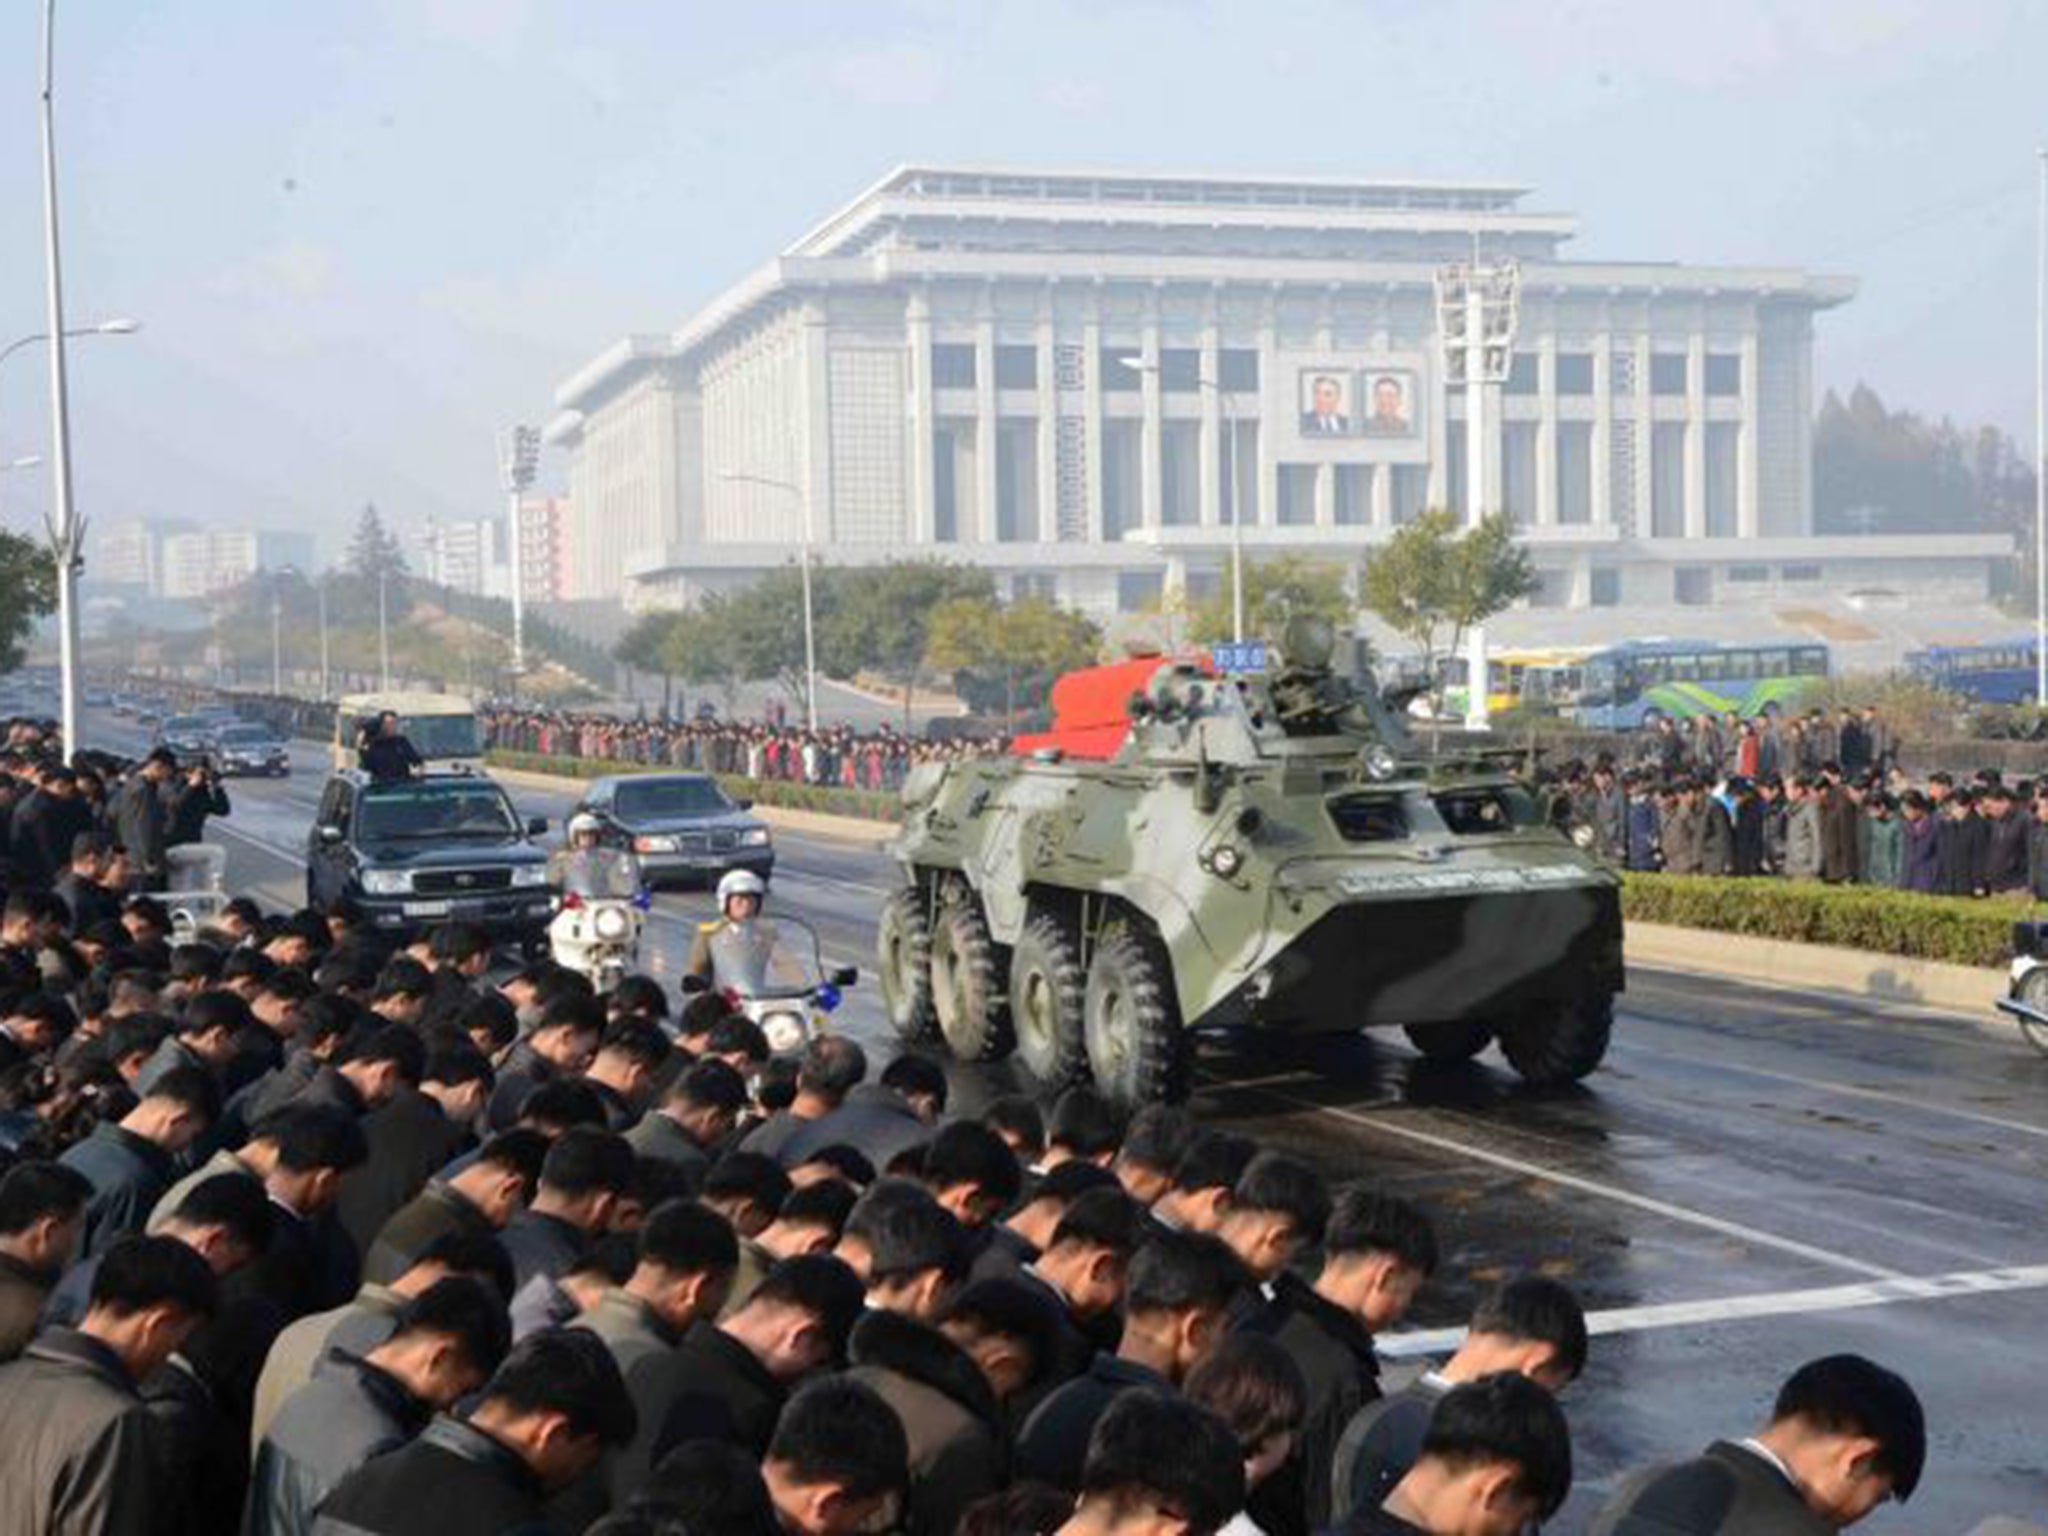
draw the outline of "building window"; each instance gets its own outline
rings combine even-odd
[[[1367,465],[1343,464],[1335,466],[1335,522],[1347,526],[1364,526],[1370,522],[1375,466]]]
[[[1598,608],[1618,607],[1621,600],[1621,573],[1618,569],[1609,567],[1596,567],[1590,571],[1589,594],[1590,606]]]
[[[1001,420],[997,430],[997,540],[1005,542],[1037,542],[1038,535],[1037,423],[1031,418]]]
[[[1200,423],[1192,421],[1167,421],[1162,424],[1160,449],[1161,519],[1164,526],[1194,526],[1200,522]]]
[[[1713,599],[1712,570],[1707,567],[1684,567],[1674,570],[1674,601],[1681,606],[1709,606]]]
[[[1592,516],[1592,424],[1588,422],[1559,422],[1557,429],[1557,516],[1559,524],[1567,526],[1591,524]]]
[[[971,344],[935,343],[932,348],[933,387],[937,389],[973,389],[976,384],[975,347]]]
[[[999,389],[1029,390],[1037,388],[1037,352],[1035,347],[1026,345],[1003,345],[996,348],[995,361],[996,384]]]
[[[1741,359],[1739,355],[1712,353],[1705,357],[1704,380],[1705,393],[1709,396],[1722,397],[1740,396],[1741,388]]]
[[[1141,424],[1135,420],[1109,419],[1101,423],[1103,494],[1103,539],[1109,543],[1121,539],[1124,533],[1142,526],[1141,479]]]
[[[1784,583],[1816,583],[1822,580],[1822,568],[1816,564],[1789,564],[1781,567],[1780,578]]]
[[[1219,384],[1222,389],[1233,392],[1256,392],[1259,388],[1260,373],[1258,352],[1253,349],[1222,349],[1219,354]]]
[[[1704,485],[1706,505],[1706,530],[1709,537],[1732,538],[1738,536],[1738,444],[1740,427],[1733,423],[1710,422],[1705,426]]]
[[[1200,388],[1200,351],[1192,348],[1165,348],[1160,351],[1160,386],[1165,393],[1197,393]]]
[[[972,486],[972,431],[953,425],[941,424],[935,429],[933,446],[934,496],[934,541],[940,543],[958,542],[962,525],[961,486]],[[964,479],[962,459],[966,461]]]
[[[1127,348],[1103,348],[1099,356],[1100,388],[1106,393],[1135,392],[1141,388],[1143,375],[1140,369],[1132,365],[1143,360],[1140,349]]]
[[[1117,577],[1117,604],[1119,612],[1130,613],[1156,610],[1163,594],[1163,572],[1120,572]]]
[[[1560,396],[1591,396],[1594,391],[1594,378],[1593,359],[1590,353],[1558,353],[1556,360],[1556,390]]]
[[[1391,495],[1391,510],[1394,523],[1400,526],[1414,522],[1426,506],[1428,494],[1428,470],[1424,465],[1398,464],[1392,466]]]
[[[1057,601],[1057,575],[1047,572],[1034,573],[1019,573],[1012,577],[1011,590],[1013,601],[1035,600],[1050,603]]]
[[[1687,360],[1684,354],[1653,354],[1651,360],[1651,391],[1654,396],[1684,396],[1687,392]]]
[[[1192,570],[1187,573],[1184,585],[1185,597],[1192,606],[1215,600],[1224,591],[1224,573],[1219,570]]]
[[[1680,423],[1659,423],[1654,425],[1651,436],[1652,462],[1651,466],[1652,500],[1651,535],[1656,538],[1679,538],[1685,536],[1684,501],[1684,466],[1685,426]]]
[[[1767,565],[1739,565],[1727,567],[1726,578],[1730,583],[1747,583],[1754,584],[1768,582],[1770,573]]]
[[[1508,422],[1503,426],[1502,498],[1504,507],[1518,526],[1526,526],[1536,522],[1537,480],[1537,422]]]
[[[1280,465],[1278,469],[1279,523],[1288,526],[1308,526],[1315,524],[1315,494],[1317,465]]]
[[[1536,584],[1528,599],[1528,606],[1537,609],[1562,609],[1569,606],[1572,586],[1571,574],[1565,570],[1539,569],[1536,573]]]
[[[1513,355],[1508,376],[1503,385],[1504,394],[1525,396],[1538,394],[1539,380],[1539,360],[1537,354],[1526,352],[1518,352]]]

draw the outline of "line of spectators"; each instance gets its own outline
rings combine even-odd
[[[1384,1391],[1375,1343],[1437,1278],[1444,1244],[1429,1213],[1363,1179],[1332,1185],[1316,1167],[1161,1105],[1128,1117],[1086,1087],[950,1114],[946,1072],[912,1052],[875,1067],[853,1039],[821,1036],[796,1060],[772,1059],[759,1029],[712,992],[677,1010],[655,978],[635,975],[601,998],[581,976],[542,962],[503,976],[482,930],[449,923],[398,947],[348,914],[269,914],[238,898],[198,937],[177,943],[156,897],[109,888],[114,914],[81,920],[60,881],[10,870],[0,950],[0,1531],[128,1536],[534,1536],[797,1536],[1382,1532],[1514,1536],[1555,1515],[1572,1485],[1571,1435],[1558,1401],[1587,1365],[1588,1324],[1569,1288],[1544,1276],[1509,1277],[1485,1292],[1456,1351],[1416,1383]],[[1901,1379],[1858,1357],[1829,1357],[1795,1372],[1755,1433],[1624,1483],[1597,1529],[1635,1531],[1835,1530],[1916,1487],[1926,1448],[1919,1402]],[[0,757],[0,780],[43,782],[42,740]],[[107,768],[110,799],[148,774]]]
[[[888,729],[860,734],[847,727],[822,728],[816,732],[786,725],[715,720],[672,721],[500,708],[479,715],[488,747],[616,763],[623,766],[675,768],[769,780],[877,791],[895,791],[918,763],[1002,752],[1006,744],[1000,740],[919,741]]]

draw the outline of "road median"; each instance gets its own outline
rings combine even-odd
[[[2005,992],[2006,977],[2000,969],[1886,955],[1828,945],[1756,937],[1633,920],[1625,928],[1626,963],[1631,967],[1715,977],[1789,990],[1836,993],[1934,1011],[1990,1017],[1993,1001]]]

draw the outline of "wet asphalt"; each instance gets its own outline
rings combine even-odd
[[[1425,1334],[1457,1325],[1486,1284],[1536,1269],[1571,1283],[1593,1315],[1596,1335],[1587,1374],[1567,1395],[1578,1472],[1572,1499],[1551,1529],[1577,1532],[1623,1471],[1757,1428],[1781,1379],[1806,1358],[1851,1349],[1901,1371],[1923,1396],[1930,1428],[1929,1471],[1912,1505],[1882,1509],[1858,1530],[1962,1533],[1990,1514],[2041,1515],[2048,1503],[2048,1067],[1991,1009],[1971,1019],[1666,973],[1632,971],[1607,1065],[1576,1089],[1527,1089],[1493,1052],[1454,1068],[1422,1061],[1397,1033],[1303,1041],[1244,1039],[1204,1043],[1195,1108],[1200,1118],[1305,1156],[1335,1179],[1364,1179],[1422,1202],[1436,1217],[1445,1261],[1406,1325]],[[872,846],[781,833],[772,902],[817,927],[827,958],[863,967],[839,1025],[872,1047],[889,1048],[871,974],[874,921],[892,872]],[[215,828],[235,888],[295,906],[303,899],[303,848],[325,765],[305,749],[290,780],[232,782],[236,813]],[[672,975],[711,899],[696,891],[659,897],[643,956],[644,969]],[[1004,1066],[954,1070],[956,1102],[967,1108],[1015,1085]],[[572,802],[564,795],[514,786],[521,812],[560,819]],[[97,741],[132,750],[135,728],[96,715]],[[1388,1354],[1410,1356],[1427,1338],[1386,1340]]]

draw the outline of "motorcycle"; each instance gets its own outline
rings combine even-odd
[[[600,995],[612,991],[638,964],[639,947],[650,902],[644,890],[629,897],[583,895],[572,890],[562,896],[548,930],[551,955],[558,964],[587,976]]]
[[[830,1017],[842,1000],[842,990],[857,983],[858,968],[848,966],[825,970],[816,931],[799,918],[781,917],[725,925],[709,939],[712,977],[685,977],[683,991],[693,993],[715,989],[724,993],[738,1011],[761,1028],[772,1053],[785,1056],[800,1053],[814,1036],[829,1032]]]
[[[2015,1019],[2024,1037],[2039,1051],[2048,1054],[2048,923],[2022,921],[2014,925],[2014,958],[2010,966],[2008,995],[1996,1002],[1997,1008]]]

